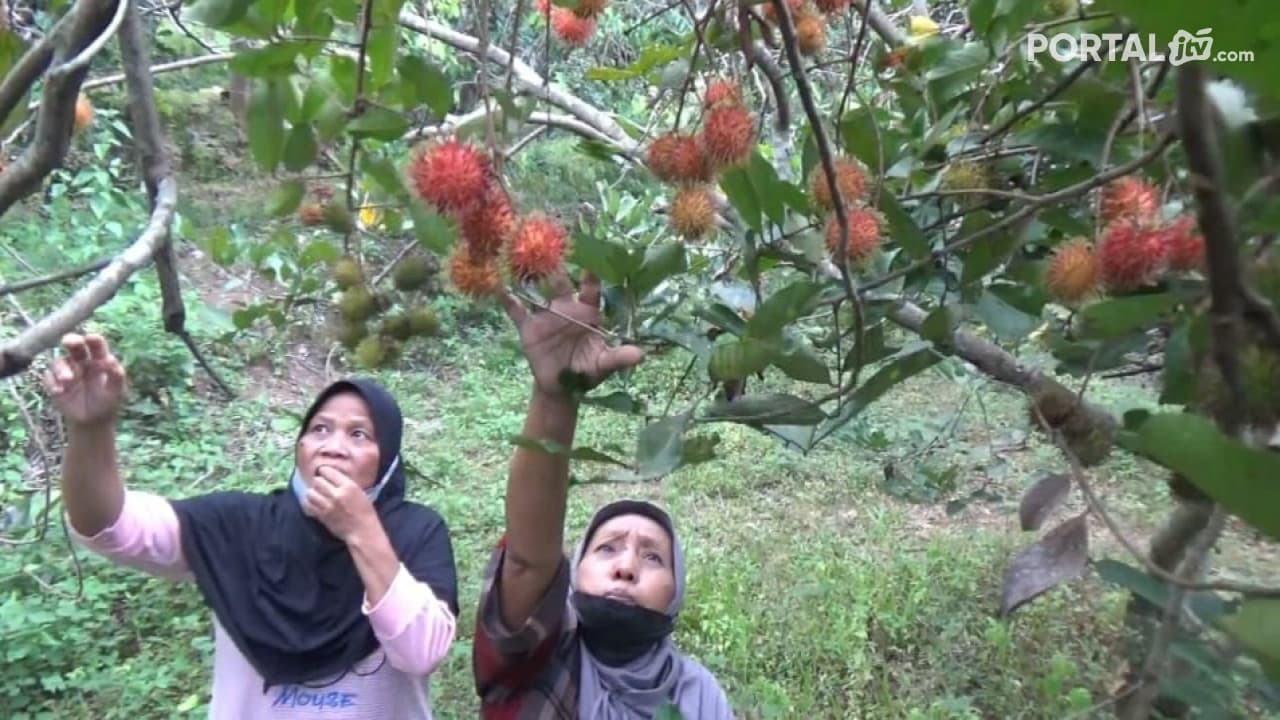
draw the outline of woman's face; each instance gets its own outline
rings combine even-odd
[[[362,488],[372,488],[378,480],[379,452],[373,420],[363,399],[355,393],[343,392],[330,397],[314,415],[299,441],[297,449],[297,462],[304,481],[309,487],[321,466],[329,466],[348,476]]]
[[[628,514],[612,518],[598,527],[583,554],[577,572],[577,590],[588,594],[608,597],[642,606],[658,612],[665,612],[674,597],[675,588],[671,542],[663,526],[643,515]]]

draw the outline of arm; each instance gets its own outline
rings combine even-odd
[[[568,461],[565,457],[519,447],[515,452],[509,471],[505,504],[506,524],[506,550],[501,567],[501,578],[497,588],[501,619],[507,628],[519,628],[529,619],[551,584],[563,561],[563,543],[568,484]],[[526,437],[553,441],[565,447],[572,447],[578,416],[577,406],[566,397],[549,394],[535,388],[529,404],[523,431]]]
[[[376,515],[372,515],[370,520],[352,535],[347,544],[355,566],[366,588],[366,602],[373,605],[380,603],[401,570],[401,564],[383,528]]]
[[[456,620],[444,600],[437,598],[426,583],[416,580],[405,567],[397,562],[392,578],[378,600],[367,594],[362,607],[392,666],[405,673],[417,676],[426,676],[433,672],[446,657],[456,635]]]
[[[61,488],[68,518],[73,529],[85,536],[94,536],[115,523],[120,516],[124,503],[125,491],[119,470],[116,443],[116,429],[114,420],[102,423],[83,425],[72,422],[67,423],[68,443],[66,448],[61,479]]]

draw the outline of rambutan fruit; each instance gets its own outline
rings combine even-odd
[[[472,254],[478,257],[496,257],[512,232],[515,222],[513,207],[508,196],[499,185],[494,184],[480,201],[468,209],[461,215],[460,230],[463,240]]]
[[[331,271],[332,278],[339,288],[345,290],[360,284],[363,280],[363,274],[360,264],[350,256],[343,256],[334,262]]]
[[[656,138],[650,143],[647,153],[647,164],[654,176],[663,182],[676,183],[705,182],[711,178],[711,169],[708,157],[703,147],[695,136],[674,132],[670,132]]]
[[[492,179],[492,165],[482,151],[471,145],[455,139],[427,141],[416,150],[408,166],[408,173],[411,184],[417,196],[443,213],[455,213],[466,209],[485,196]]]
[[[850,5],[850,0],[815,0],[815,4],[818,10],[825,15],[830,16],[834,16],[844,11]]]
[[[431,276],[433,268],[431,263],[427,258],[420,255],[411,255],[404,258],[398,263],[393,271],[393,285],[402,292],[409,292],[420,289],[425,286]]]
[[[883,219],[877,211],[865,206],[847,211],[846,216],[848,227],[848,238],[846,252],[846,258],[851,265],[861,266],[868,262],[880,245]],[[831,213],[826,223],[825,232],[826,246],[833,258],[838,258],[840,250],[840,226],[836,213]]]
[[[572,12],[577,16],[581,18],[596,18],[604,12],[607,4],[607,0],[578,0],[577,5],[572,8]]]
[[[826,47],[825,23],[822,15],[808,7],[804,7],[798,12],[793,14],[795,35],[798,49],[803,56],[811,56],[819,54]]]
[[[597,22],[594,17],[586,18],[580,17],[572,10],[561,7],[553,7],[551,11],[551,22],[553,31],[559,39],[568,45],[575,46],[585,46],[594,32]]]
[[[681,189],[674,195],[668,211],[670,227],[679,235],[688,239],[698,239],[715,229],[715,208],[711,193],[706,187],[699,185],[691,185]]]
[[[456,248],[450,256],[449,265],[449,278],[452,285],[459,293],[477,299],[496,296],[502,289],[503,285],[499,265],[496,257],[478,258],[469,252],[466,246],[462,245]]]
[[[985,189],[989,188],[991,183],[988,168],[982,163],[978,161],[961,159],[950,163],[944,171],[939,183],[939,189],[954,191],[963,191]]]
[[[1184,272],[1203,268],[1205,261],[1205,240],[1202,234],[1198,232],[1196,216],[1187,213],[1179,216],[1157,231],[1162,244],[1169,270]]]
[[[79,134],[88,128],[92,122],[94,117],[94,107],[86,95],[82,94],[77,97],[74,112],[74,133]]]
[[[741,89],[737,81],[730,79],[718,79],[708,83],[707,87],[704,93],[703,104],[704,109],[711,109],[723,105],[743,105],[743,97]]]
[[[440,327],[439,319],[435,311],[430,307],[425,306],[410,310],[407,314],[411,336],[424,337],[436,335],[439,331]]]
[[[523,281],[540,279],[556,271],[561,265],[568,243],[568,232],[558,221],[541,212],[533,212],[523,217],[517,225],[506,250],[507,264],[513,276]]]
[[[399,355],[397,342],[385,336],[371,335],[362,340],[355,348],[355,356],[359,364],[367,369],[371,369],[381,367],[393,361]]]
[[[1101,192],[1101,219],[1104,226],[1118,221],[1130,219],[1145,223],[1154,219],[1157,211],[1157,196],[1154,188],[1148,183],[1140,178],[1131,175],[1118,178],[1105,185]]]
[[[1099,263],[1090,243],[1084,237],[1076,237],[1057,247],[1045,271],[1044,284],[1049,293],[1060,302],[1066,305],[1077,304],[1097,291],[1099,284]]]
[[[411,329],[409,318],[401,313],[395,315],[391,315],[383,319],[379,331],[381,335],[403,341],[409,338],[411,334]]]
[[[549,17],[551,12],[552,6],[551,0],[535,0],[535,8],[537,12],[545,18]]]
[[[325,204],[323,211],[325,225],[331,230],[337,233],[344,234],[351,232],[355,228],[353,215],[344,203],[339,201]]]
[[[344,319],[353,322],[364,322],[378,310],[378,302],[368,290],[360,285],[346,290],[341,296],[338,302],[339,311]]]
[[[866,197],[866,175],[860,164],[852,158],[842,156],[833,159],[837,185],[846,208],[851,208]],[[825,211],[833,210],[835,206],[828,179],[823,164],[817,163],[810,172],[808,184],[811,197],[818,207]]]
[[[762,14],[763,18],[768,22],[776,24],[778,19],[776,10],[771,0],[767,0],[763,3]],[[804,5],[805,0],[786,0],[787,7],[794,20],[796,15]]]
[[[355,321],[344,319],[339,322],[335,335],[337,339],[342,346],[348,349],[354,349],[362,339],[363,340],[368,334],[367,324],[363,321]]]
[[[739,106],[721,106],[707,111],[701,135],[703,148],[714,170],[728,168],[745,162],[749,157],[754,144],[755,132],[751,113],[746,108]]]
[[[1164,248],[1158,233],[1148,226],[1131,220],[1114,222],[1105,229],[1096,249],[1100,279],[1109,292],[1128,292],[1153,282],[1163,267],[1164,261]]]
[[[314,227],[326,225],[325,209],[320,203],[312,201],[304,201],[298,208],[297,215],[300,222],[304,225],[310,227]]]

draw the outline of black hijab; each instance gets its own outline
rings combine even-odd
[[[361,606],[365,588],[345,545],[316,520],[305,515],[295,491],[287,485],[267,494],[223,491],[171,502],[180,520],[182,549],[203,597],[238,648],[265,679],[265,687],[340,676],[379,646]],[[438,512],[405,499],[405,476],[400,452],[403,424],[401,411],[389,392],[370,380],[354,379],[336,382],[320,392],[303,420],[300,435],[323,403],[338,392],[359,393],[370,410],[379,447],[379,491],[373,504],[399,560],[416,579],[423,581],[458,615],[456,569],[448,528]]]

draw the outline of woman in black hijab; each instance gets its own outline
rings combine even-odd
[[[405,499],[405,477],[401,455],[402,415],[393,398],[375,382],[358,379],[340,381],[323,390],[306,413],[296,445],[295,466],[289,485],[266,493],[221,491],[173,501],[122,484],[116,456],[115,422],[123,395],[125,371],[102,337],[69,335],[45,382],[69,429],[61,484],[69,525],[79,542],[115,561],[174,579],[194,580],[215,618],[215,658],[210,718],[258,719],[295,717],[299,710],[341,720],[390,717],[423,720],[431,718],[426,679],[446,656],[455,636],[457,605],[456,571],[448,529],[436,511]]]

